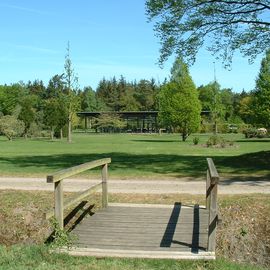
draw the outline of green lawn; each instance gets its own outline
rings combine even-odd
[[[30,246],[6,248],[0,246],[0,269],[41,269],[72,269],[115,270],[128,270],[135,269],[150,270],[157,269],[168,270],[166,269],[174,270],[178,269],[187,270],[261,270],[266,268],[234,263],[219,259],[215,261],[211,261],[207,262],[203,261],[181,261],[171,260],[137,259],[93,258],[95,257],[72,257],[65,254],[58,254],[50,253],[46,247],[42,246]]]
[[[0,136],[0,175],[13,176],[44,176],[49,173],[65,168],[96,159],[107,157],[112,157],[112,162],[110,169],[110,177],[130,178],[134,177],[139,178],[143,177],[150,178],[156,177],[161,178],[187,176],[204,176],[206,168],[205,157],[212,157],[221,174],[249,174],[270,175],[269,163],[270,157],[270,139],[253,139],[245,140],[242,134],[231,134],[225,135],[226,139],[235,141],[233,146],[225,148],[207,148],[204,144],[210,135],[197,135],[200,139],[199,145],[194,146],[192,140],[194,136],[190,136],[186,142],[180,142],[180,135],[143,135],[121,134],[93,134],[75,133],[73,136],[73,144],[68,144],[66,140],[60,141],[59,140],[51,141],[44,139],[17,139],[11,142]],[[91,175],[97,175],[99,171],[90,172]]]

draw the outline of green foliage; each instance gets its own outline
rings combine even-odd
[[[62,115],[60,109],[60,104],[58,99],[56,98],[51,98],[44,101],[44,122],[51,130],[51,138],[53,141],[54,135],[54,131],[56,127],[60,124],[60,118]]]
[[[259,75],[256,82],[256,89],[254,93],[253,107],[252,107],[254,115],[255,115],[255,122],[256,124],[266,128],[270,128],[270,50],[268,50],[264,59],[262,60]]]
[[[51,219],[51,224],[53,231],[53,239],[52,246],[53,248],[62,247],[71,247],[73,243],[74,240],[72,236],[68,232],[67,230],[63,229],[60,228],[58,221],[54,218]]]
[[[217,146],[220,145],[221,147],[225,147],[225,142],[224,138],[217,135],[214,135],[212,136],[208,139],[206,143],[207,147],[213,146]]]
[[[256,122],[255,121],[255,115],[256,113],[254,109],[254,100],[252,96],[246,96],[241,99],[239,105],[239,113],[240,117],[244,120],[244,122],[248,124]]]
[[[64,75],[64,79],[66,94],[64,99],[64,103],[66,107],[68,112],[67,116],[68,130],[67,139],[70,144],[72,141],[71,135],[72,133],[72,122],[75,114],[79,107],[80,103],[80,101],[77,95],[76,96],[76,92],[78,89],[78,78],[75,74],[72,64],[70,56],[70,48],[69,41],[67,47],[67,52],[65,57],[64,72],[63,77]]]
[[[157,109],[156,97],[159,90],[155,83],[155,79],[149,80],[141,80],[137,83],[138,82],[127,82],[122,75],[118,81],[114,76],[111,80],[107,80],[104,78],[100,81],[96,91],[97,98],[103,101],[109,111],[142,111],[153,110]]]
[[[222,58],[225,64],[230,64],[234,52],[238,50],[246,57],[252,60],[259,54],[263,52],[269,47],[270,39],[270,22],[266,15],[270,10],[269,0],[257,1],[250,1],[246,0],[240,1],[225,1],[219,0],[215,1],[199,0],[201,1],[188,0],[184,1],[176,0],[146,0],[146,10],[149,20],[155,21],[154,28],[161,42],[161,49],[160,64],[167,60],[169,56],[175,53],[182,57],[190,63],[194,63],[198,51],[207,40],[207,49],[218,57]]]
[[[24,97],[23,97],[21,101],[20,102],[21,109],[19,115],[18,114],[18,119],[23,121],[25,125],[25,134],[27,134],[31,124],[34,122],[35,118],[35,109],[34,107],[37,102],[37,96],[35,95],[28,95]]]
[[[226,94],[221,94],[224,92],[220,90],[220,85],[216,82],[212,82],[214,83],[209,83],[208,85],[199,87],[198,89],[199,93],[199,98],[202,104],[202,108],[206,111],[210,111],[210,115],[212,123],[214,127],[214,132],[217,132],[217,125],[219,121],[224,119],[225,113],[225,107],[229,108],[229,104],[223,103],[222,97],[223,95],[223,100],[225,95]]]
[[[118,115],[111,113],[102,114],[97,118],[95,123],[94,123],[93,127],[102,131],[112,132],[113,131],[118,130],[118,131],[122,129],[126,124]]]
[[[200,137],[194,137],[193,139],[193,143],[194,145],[198,145],[199,141],[200,141],[199,138]]]
[[[196,89],[191,77],[190,77],[187,66],[180,60],[178,59],[174,64],[172,71],[172,81],[169,83],[162,86],[159,96],[160,109],[159,113],[159,117],[163,125],[179,129],[182,134],[183,141],[185,141],[188,135],[198,130],[200,122],[200,117],[201,107]]]
[[[16,119],[16,117],[8,115],[7,115],[0,117],[0,132],[5,135],[8,139],[8,140],[12,140],[14,137],[18,137],[22,135],[24,132],[25,126],[23,122],[23,121]]]
[[[0,86],[0,111],[5,115],[11,115],[20,102],[22,97],[24,97],[26,94],[26,89],[24,85],[19,83],[17,84],[13,84],[9,86],[5,85],[4,86]]]

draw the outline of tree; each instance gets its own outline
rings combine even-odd
[[[12,140],[15,137],[21,136],[23,134],[25,127],[23,121],[19,120],[14,116],[9,115],[5,115],[0,118],[0,132],[5,135],[8,139],[8,140]]]
[[[239,114],[241,118],[245,123],[249,124],[254,123],[254,118],[255,118],[253,106],[253,98],[250,94],[250,96],[243,97],[240,101],[239,106]]]
[[[97,111],[97,102],[96,98],[95,93],[91,87],[89,86],[84,88],[82,93],[81,94],[81,107],[82,111],[86,111],[90,112]]]
[[[182,57],[189,63],[194,63],[198,51],[206,41],[208,50],[222,58],[225,64],[230,64],[234,52],[238,50],[251,61],[259,54],[263,52],[269,47],[270,41],[270,23],[268,14],[270,10],[270,0],[241,0],[237,1],[227,0],[146,0],[146,10],[149,20],[156,20],[154,28],[161,41],[161,50],[160,63],[166,61],[171,54],[175,53]]]
[[[57,98],[51,98],[44,101],[44,121],[46,125],[50,128],[51,134],[51,140],[55,139],[54,138],[54,135],[55,129],[59,124],[60,113],[59,106],[59,102]]]
[[[64,74],[59,75],[57,74],[50,79],[48,84],[46,93],[45,94],[45,98],[54,98],[59,97],[59,95],[65,91],[65,81]]]
[[[77,96],[76,95],[76,90],[78,86],[78,77],[75,76],[75,73],[72,64],[70,56],[70,48],[69,43],[68,41],[67,52],[65,59],[64,69],[65,71],[64,76],[65,80],[65,84],[67,92],[66,104],[68,111],[68,132],[67,139],[70,144],[72,141],[71,135],[72,129],[72,120],[76,112],[76,111],[79,107],[79,102],[80,102]]]
[[[155,106],[155,97],[157,93],[156,89],[155,82],[153,79],[150,81],[142,79],[142,80],[139,81],[136,88],[135,98],[136,98],[140,105],[140,109],[144,111],[153,110],[154,110]]]
[[[125,127],[126,123],[121,119],[119,115],[113,113],[107,114],[109,113],[103,113],[105,114],[101,114],[96,120],[96,122],[93,126],[97,129],[98,128],[104,131],[110,132],[115,130],[120,130]]]
[[[182,62],[181,59],[176,60],[172,69],[172,77],[170,82],[161,87],[161,90],[159,95],[160,109],[159,116],[161,121],[164,125],[179,129],[182,134],[182,140],[185,141],[189,134],[198,130],[200,123],[200,118],[201,106],[196,88],[193,82],[188,70],[187,65]]]
[[[218,127],[217,126],[218,120],[222,119],[224,117],[224,113],[225,109],[223,104],[222,103],[222,99],[220,85],[215,81],[203,86],[198,87],[199,93],[199,101],[200,99],[202,105],[202,109],[206,111],[210,111],[211,115],[211,119],[213,123],[213,131],[215,135],[218,131]]]
[[[1,112],[5,115],[11,115],[15,109],[18,105],[20,100],[25,96],[27,92],[25,87],[21,84],[17,83],[9,86],[5,85],[4,86],[0,86],[0,108]]]
[[[262,59],[260,71],[258,77],[256,81],[256,88],[254,92],[254,101],[253,106],[256,124],[260,125],[264,127],[269,128],[270,126],[270,51],[269,49],[266,53],[265,58]]]
[[[22,100],[21,99],[20,104],[21,107],[20,112],[18,116],[18,119],[23,121],[25,125],[25,131],[24,133],[26,137],[30,127],[31,123],[33,123],[35,119],[35,111],[34,106],[36,102],[37,104],[37,99],[38,99],[36,95],[30,95],[23,97]]]

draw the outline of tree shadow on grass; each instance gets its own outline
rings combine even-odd
[[[160,140],[152,139],[134,139],[130,141],[136,142],[140,142],[153,143],[162,143],[166,142],[173,143],[180,143],[183,141],[177,140],[169,140],[163,139],[165,140],[159,139]]]
[[[35,156],[15,157],[11,158],[7,157],[0,157],[0,162],[12,165],[14,168],[40,167],[41,171],[45,171],[48,173],[67,168],[94,160],[108,157],[112,157],[112,162],[110,165],[110,172],[117,174],[121,171],[121,175],[124,175],[124,171],[129,169],[134,171],[134,175],[136,175],[136,171],[140,172],[140,175],[152,173],[167,176],[174,176],[179,177],[183,176],[200,177],[205,177],[207,166],[206,159],[208,156],[173,155],[159,154],[148,155],[136,154],[130,154],[118,152],[110,152],[112,153],[92,154],[66,154],[46,156]],[[211,156],[218,170],[221,176],[223,172],[234,174],[255,174],[261,171],[268,173],[269,169],[270,151],[262,151],[260,152],[245,154],[238,156]]]
[[[251,142],[255,142],[255,143],[259,142],[263,143],[267,142],[270,143],[270,139],[240,139],[242,140],[237,140],[234,142],[249,142],[247,143]]]

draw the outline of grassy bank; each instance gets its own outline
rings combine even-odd
[[[69,269],[78,269],[82,270],[84,269],[107,270],[128,270],[135,269],[150,270],[157,269],[168,270],[166,269],[174,270],[178,269],[185,270],[250,270],[259,270],[264,268],[247,265],[234,263],[219,259],[216,261],[209,262],[199,261],[185,261],[163,260],[137,259],[117,259],[105,258],[101,259],[90,257],[73,257],[63,254],[58,254],[50,253],[46,247],[42,246],[23,246],[25,247],[16,246],[8,249],[0,246],[0,269],[10,270],[11,269],[52,269],[56,270]]]
[[[100,260],[92,258],[71,258],[65,255],[58,256],[54,255],[49,255],[45,247],[32,245],[43,245],[43,244],[50,232],[50,224],[44,220],[44,213],[53,205],[53,194],[49,192],[0,191],[0,202],[1,206],[0,211],[0,245],[2,245],[0,260],[5,267],[2,267],[0,262],[0,269],[17,269],[25,269],[28,259],[30,267],[36,264],[36,256],[40,261],[37,265],[42,269],[49,269],[51,265],[55,264],[57,268],[50,268],[53,269],[67,268],[69,262],[78,269],[105,269],[106,264],[108,269],[205,269],[244,269],[246,266],[230,263],[230,261],[268,267],[270,266],[270,195],[255,194],[247,196],[233,195],[229,196],[227,195],[219,196],[219,207],[222,219],[222,224],[218,226],[217,245],[217,251],[218,261],[210,263],[207,267],[201,262],[186,262],[143,260],[118,260],[108,259]],[[154,203],[171,204],[178,202],[185,204],[204,204],[205,200],[204,196],[198,195],[194,196],[177,194],[163,195],[119,194],[110,194],[110,202]],[[88,203],[95,205],[94,211],[100,207],[100,194],[94,194]],[[90,262],[94,264],[93,268],[87,268]],[[21,248],[13,246],[18,244],[25,245]],[[261,269],[251,266],[245,269]],[[18,268],[20,260],[22,263],[22,268]],[[7,249],[2,246],[8,246]],[[37,255],[34,256],[35,251]]]
[[[72,144],[67,144],[66,140],[60,141],[58,140],[52,141],[44,139],[30,139],[26,140],[22,139],[18,139],[11,142],[7,141],[5,137],[0,137],[0,174],[7,176],[44,176],[51,172],[103,157],[112,157],[112,162],[110,169],[110,176],[117,178],[162,178],[188,176],[203,176],[206,169],[205,157],[213,157],[213,158],[221,174],[253,175],[251,174],[270,175],[269,165],[266,161],[270,159],[270,139],[259,139],[245,140],[242,134],[230,134],[224,135],[225,139],[235,142],[232,146],[224,148],[207,148],[205,144],[210,135],[198,135],[199,139],[199,144],[195,146],[192,141],[194,136],[190,136],[186,142],[180,142],[180,135],[143,135],[121,134],[108,134],[104,135],[100,134],[74,134]],[[87,173],[93,176],[100,175],[98,170]]]

